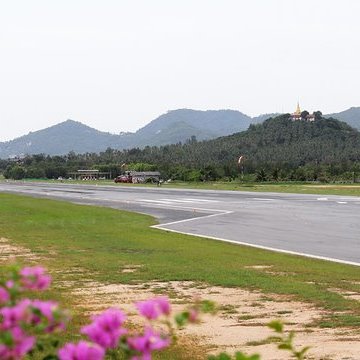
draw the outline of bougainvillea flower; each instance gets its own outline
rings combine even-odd
[[[130,348],[137,351],[141,353],[140,357],[134,357],[134,359],[151,359],[151,353],[156,350],[160,350],[170,345],[170,339],[162,336],[158,333],[154,331],[151,327],[147,327],[145,330],[143,335],[127,339],[127,342]]]
[[[105,354],[105,350],[101,347],[96,344],[92,344],[84,341],[80,341],[80,342],[76,344],[72,343],[67,344],[58,351],[58,355],[60,360],[102,360]]]
[[[29,323],[31,318],[31,313],[29,307],[31,303],[30,299],[26,299],[19,302],[16,306],[10,307],[3,307],[0,311],[0,317],[2,320],[0,323],[0,329],[7,330],[19,326],[23,323]]]
[[[11,338],[11,345],[0,344],[0,359],[4,360],[8,360],[21,359],[32,349],[36,341],[35,337],[26,335],[22,329],[18,327],[15,327],[11,329],[6,331],[9,338]]]
[[[162,314],[167,315],[169,315],[171,311],[171,308],[169,300],[167,297],[159,297],[154,299],[156,302],[158,307]]]
[[[199,318],[199,310],[195,309],[196,308],[191,308],[189,311],[189,316],[188,318],[189,322],[193,323],[198,322]]]
[[[158,297],[160,298],[156,298],[144,301],[138,302],[137,301],[136,306],[138,309],[140,314],[150,320],[153,320],[158,318],[159,316],[164,315],[168,315],[170,312],[170,304],[167,298],[165,297]]]
[[[4,288],[0,286],[0,305],[7,303],[10,299],[10,296],[7,290]]]
[[[30,290],[46,290],[49,286],[51,282],[51,276],[47,275],[44,268],[39,266],[33,267],[25,267],[20,271],[21,281],[20,279],[21,284],[25,289]]]
[[[81,333],[87,335],[89,339],[106,349],[109,348],[116,348],[118,345],[120,337],[127,332],[122,326],[126,318],[126,316],[120,309],[110,308],[103,313],[99,315],[94,316],[91,324],[86,326],[81,329]]]
[[[67,322],[68,318],[65,313],[60,310],[57,303],[52,301],[46,301],[34,300],[31,304],[31,308],[33,313],[31,321],[33,325],[37,325],[45,321],[45,332],[49,333],[58,330],[65,330],[65,323]]]

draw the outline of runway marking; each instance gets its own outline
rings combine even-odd
[[[138,199],[140,200],[136,200],[140,202],[145,202],[157,204],[173,204],[169,201],[161,200],[154,200],[142,199]]]
[[[190,200],[182,199],[184,200],[174,199],[161,199],[159,200],[165,201],[179,203],[194,203],[194,201]]]
[[[138,199],[134,201],[140,202],[144,202],[158,204],[175,204],[179,203],[184,204],[193,204],[198,203],[198,201],[187,199],[176,199],[165,198],[157,200],[147,199]],[[203,202],[207,202],[205,199]],[[217,202],[219,201],[215,201],[213,202]],[[200,201],[199,201],[200,203],[202,202]]]
[[[174,204],[155,204],[154,202],[154,205],[158,205],[158,207],[166,208],[183,209],[189,211],[210,212],[214,212],[218,213],[223,214],[233,213],[233,211],[222,210],[216,209],[202,208],[198,207],[186,206],[182,206]],[[144,207],[149,207],[152,205],[148,204],[150,205],[141,205]],[[196,219],[200,218],[204,218],[202,217],[197,217]]]
[[[266,201],[275,201],[275,199],[267,198],[246,198],[251,200]]]
[[[328,198],[317,198],[318,201],[328,201]]]
[[[164,227],[165,226],[177,223],[199,219],[203,219],[204,217],[197,217],[199,218],[194,218],[166,224],[162,224],[151,226],[153,228],[176,233],[199,237],[207,239],[216,240],[233,244],[247,246],[260,249],[282,253],[310,258],[321,260],[329,261],[343,264],[356,266],[360,266],[360,263],[333,258],[322,256],[315,255],[299,252],[294,251],[275,248],[259,245],[243,242],[237,241],[216,237],[180,231],[171,229]],[[204,216],[209,217],[217,215],[223,215],[221,214],[213,214],[215,215]]]
[[[222,211],[221,213],[213,214],[187,219],[175,221],[163,224],[161,224],[150,226],[153,228],[161,229],[166,230],[172,231],[172,230],[164,228],[162,228],[162,227],[176,224],[193,221],[195,220],[208,218],[212,217],[225,215],[233,213],[233,211]],[[214,211],[216,210],[211,210]],[[176,232],[178,231],[173,231]]]
[[[339,201],[336,203],[341,204],[347,204],[347,202],[343,201]]]
[[[183,200],[187,200],[195,202],[210,202],[215,203],[220,201],[218,200],[214,200],[202,199],[186,198]]]

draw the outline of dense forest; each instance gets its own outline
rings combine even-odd
[[[360,133],[344,123],[334,119],[325,119],[320,116],[315,122],[289,120],[289,113],[265,121],[261,124],[251,125],[247,131],[206,141],[199,141],[193,136],[184,143],[161,146],[148,146],[143,149],[135,148],[121,151],[108,148],[105,152],[97,153],[76,154],[72,152],[63,156],[48,156],[41,154],[28,156],[18,162],[0,159],[0,169],[6,178],[49,178],[68,177],[70,172],[80,169],[94,169],[111,172],[113,178],[128,169],[142,171],[159,169],[164,179],[192,181],[225,179],[230,180],[243,176],[261,181],[272,180],[326,181],[343,180],[351,180],[360,175]],[[240,156],[244,156],[244,160],[239,167],[238,160]]]

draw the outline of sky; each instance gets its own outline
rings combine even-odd
[[[265,113],[295,111],[297,101],[308,111],[320,110],[324,113],[340,112],[352,106],[360,106],[359,94],[360,74],[360,1],[356,0],[76,0],[0,0],[0,141],[4,141],[72,119],[100,130],[114,133],[137,130],[167,111],[182,108],[203,110],[232,109],[254,116]]]

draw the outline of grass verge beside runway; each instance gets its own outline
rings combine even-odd
[[[360,302],[341,296],[347,292],[360,293],[360,267],[350,266],[276,253],[158,230],[148,227],[155,224],[154,219],[148,216],[105,208],[77,205],[56,201],[14,195],[0,194],[0,237],[11,239],[11,243],[27,247],[34,253],[44,259],[43,263],[57,276],[65,269],[77,267],[82,269],[96,281],[111,283],[143,283],[149,281],[189,280],[228,287],[237,287],[260,290],[269,293],[290,295],[295,299],[312,303],[333,313],[320,321],[321,326],[360,326]],[[140,266],[136,272],[122,273],[122,270],[134,265]]]
[[[206,182],[187,182],[177,181],[166,183],[161,186],[164,188],[176,188],[204,190],[218,190],[239,191],[264,192],[308,194],[330,195],[351,196],[356,196],[360,197],[360,183],[348,184],[322,184],[314,182],[267,182],[263,183],[251,182],[243,182],[236,180],[231,182],[212,181]],[[95,185],[131,186],[132,187],[138,186],[157,187],[157,184],[116,184],[112,181],[108,180],[90,181],[83,181],[65,180],[61,181],[55,180],[32,180],[24,179],[24,181],[39,181],[51,183],[61,183]]]
[[[241,191],[262,192],[288,193],[307,194],[332,195],[355,196],[360,196],[360,184],[325,184],[302,182],[296,183],[298,182],[258,183],[244,183],[237,181],[231,182],[204,182],[206,183],[177,182],[164,185],[167,187],[189,188],[200,189],[225,190]]]

